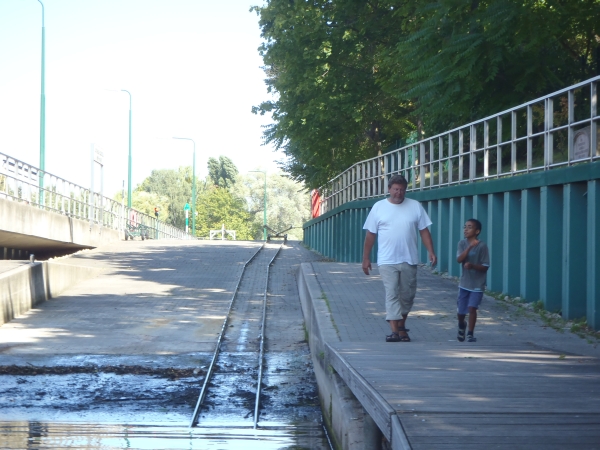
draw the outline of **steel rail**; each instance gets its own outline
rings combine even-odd
[[[206,395],[207,387],[213,373],[216,361],[220,351],[221,344],[231,312],[234,301],[236,297],[245,271],[247,266],[260,252],[265,246],[264,242],[261,247],[253,254],[251,258],[247,260],[243,267],[233,294],[220,332],[210,365],[205,377],[202,388],[193,413],[190,423],[189,428],[192,428],[196,422],[200,409]]]
[[[264,352],[265,330],[266,321],[267,301],[270,268],[283,246],[283,242],[267,266],[265,283],[265,287],[263,299],[263,308],[260,338],[259,366],[256,394],[253,427],[255,430],[258,426],[258,421],[261,386],[264,362]]]

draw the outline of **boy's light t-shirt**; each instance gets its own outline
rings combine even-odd
[[[432,223],[421,204],[415,200],[405,198],[401,204],[393,204],[386,199],[376,202],[370,212],[362,228],[378,235],[377,265],[408,263],[414,265],[419,263],[417,240],[417,231],[425,229]]]
[[[487,272],[484,272],[472,269],[464,269],[463,265],[462,272],[459,284],[459,287],[466,290],[478,292],[485,291]],[[490,263],[489,256],[489,251],[487,245],[481,240],[478,245],[469,251],[467,257],[462,263],[469,262],[473,264],[481,265],[489,267]],[[457,249],[457,257],[462,254],[469,245],[468,240],[463,238],[458,244]]]

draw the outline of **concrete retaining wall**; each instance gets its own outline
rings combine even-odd
[[[299,269],[298,286],[313,364],[318,386],[321,405],[325,422],[333,444],[336,449],[358,449],[377,450],[382,448],[382,436],[385,437],[393,450],[406,450],[411,449],[394,409],[375,391],[370,388],[367,381],[351,368],[335,349],[335,344],[340,342],[325,296],[319,285],[311,263],[303,263]]]
[[[25,313],[39,303],[57,296],[66,289],[80,281],[100,273],[101,269],[62,264],[56,261],[43,262],[23,265],[0,275],[0,325],[8,322],[16,317]]]

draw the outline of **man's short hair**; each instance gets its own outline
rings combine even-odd
[[[388,181],[388,189],[392,187],[393,184],[399,184],[407,188],[408,184],[408,183],[405,177],[401,175],[393,175]]]

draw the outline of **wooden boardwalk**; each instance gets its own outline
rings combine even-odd
[[[407,324],[412,339],[411,343],[386,343],[383,338],[387,325],[378,311],[383,305],[383,287],[373,279],[356,275],[357,269],[341,263],[319,264],[315,268],[316,277],[329,302],[337,340],[328,339],[328,360],[385,435],[391,439],[393,449],[435,450],[464,449],[600,449],[600,346],[596,337],[584,339],[568,331],[556,330],[546,326],[533,313],[528,314],[490,298],[484,300],[476,334],[479,338],[477,343],[460,342],[456,340],[455,298],[456,282],[420,271],[419,291],[415,306]],[[397,420],[401,431],[395,440],[393,423]]]

